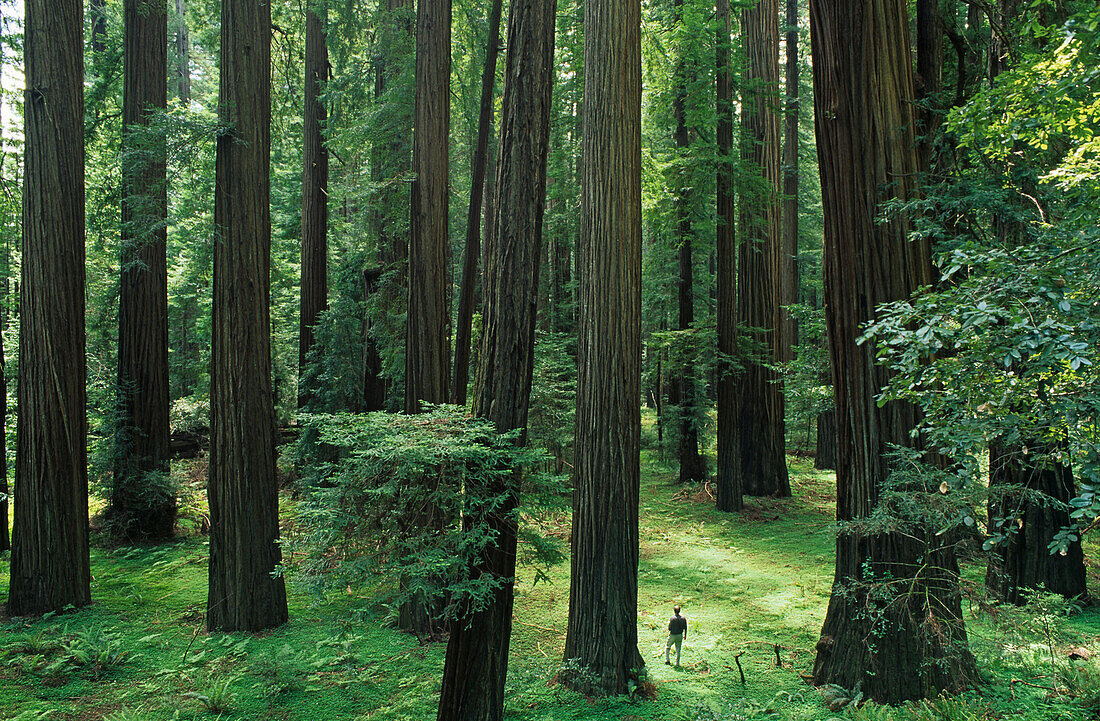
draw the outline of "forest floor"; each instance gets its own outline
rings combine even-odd
[[[605,721],[791,719],[810,721],[911,719],[961,721],[1010,718],[1057,719],[1100,718],[1100,668],[1093,662],[1068,661],[1069,649],[1080,646],[1100,654],[1100,608],[1089,608],[1069,619],[1030,616],[996,624],[973,608],[968,611],[969,639],[989,682],[976,693],[893,709],[868,704],[830,711],[823,696],[800,677],[810,669],[833,578],[834,475],[813,470],[807,461],[791,458],[793,499],[747,499],[747,509],[739,517],[717,513],[705,488],[678,488],[674,470],[646,450],[642,462],[639,644],[656,697],[650,700],[587,699],[552,682],[562,657],[568,605],[568,561],[551,568],[549,582],[534,583],[531,568],[519,571],[506,708],[507,718],[527,721],[593,719]],[[204,537],[196,536],[167,545],[134,549],[92,549],[93,606],[33,622],[0,617],[0,719],[153,719],[424,720],[434,718],[445,645],[423,645],[388,624],[389,611],[374,599],[349,591],[318,601],[289,583],[291,622],[261,636],[205,634],[203,625],[208,547]],[[691,621],[680,668],[663,664],[666,619],[677,602]],[[1050,686],[1050,651],[1061,673],[1073,682],[1077,698],[1055,697],[1038,686]],[[0,605],[7,600],[7,559],[0,561]],[[1094,596],[1100,588],[1094,565],[1089,576]],[[1065,626],[1049,645],[1044,632]],[[969,570],[980,581],[981,568]]]

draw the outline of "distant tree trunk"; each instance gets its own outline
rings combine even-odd
[[[412,0],[383,0],[385,14],[380,21],[378,31],[379,57],[375,63],[375,99],[381,101],[388,92],[391,96],[382,105],[385,114],[380,113],[382,134],[372,149],[372,179],[381,187],[372,212],[377,234],[378,277],[372,286],[377,294],[370,306],[375,315],[363,319],[370,336],[364,336],[364,409],[382,410],[390,402],[390,386],[404,370],[384,372],[379,346],[404,342],[403,328],[391,329],[383,319],[387,312],[398,313],[408,305],[407,269],[410,198],[407,179],[411,173],[411,146],[413,113],[405,95],[404,82],[409,74],[408,58],[415,48],[415,13]],[[400,407],[404,400],[402,396],[397,402]]]
[[[798,302],[799,283],[798,258],[798,245],[799,131],[800,104],[799,93],[800,71],[798,57],[799,13],[798,0],[786,0],[786,54],[785,77],[786,111],[784,117],[783,163],[783,186],[781,236],[778,260],[777,289],[778,316],[775,347],[776,361],[787,362],[793,360],[793,347],[797,341],[797,324],[785,308]]]
[[[837,450],[836,445],[837,440],[836,419],[835,407],[819,412],[817,417],[816,428],[816,447],[814,467],[820,470],[835,470]]]
[[[645,665],[637,644],[638,498],[639,493],[641,242],[640,3],[636,0],[587,0],[585,6],[585,51],[584,150],[579,327],[574,506],[572,516],[570,602],[564,657],[589,673],[567,675],[561,681],[583,693],[621,694]]]
[[[451,0],[420,0],[417,7],[416,60],[413,166],[416,175],[411,192],[411,228],[408,261],[408,298],[406,324],[405,391],[405,413],[419,413],[423,403],[445,403],[449,400],[450,360],[449,326],[450,310],[447,293],[449,245],[448,238],[449,189],[448,184]],[[411,600],[399,609],[398,625],[422,637],[437,635],[437,610]],[[415,524],[427,522],[422,518],[409,520]]]
[[[315,389],[309,387],[305,375],[309,354],[315,342],[314,329],[322,312],[327,308],[327,250],[329,157],[324,141],[324,128],[327,118],[326,103],[321,97],[328,75],[328,54],[326,42],[327,6],[309,3],[306,13],[305,61],[304,76],[302,206],[301,229],[301,279],[299,341],[298,404],[301,408],[309,403]]]
[[[817,139],[825,222],[825,263],[826,311],[837,415],[837,515],[840,522],[864,520],[875,508],[891,470],[889,463],[892,445],[913,445],[910,432],[920,420],[915,406],[895,401],[879,407],[876,397],[889,380],[889,370],[876,363],[874,344],[857,345],[856,339],[879,303],[905,298],[932,279],[931,255],[927,240],[909,240],[910,225],[902,215],[880,223],[880,204],[890,198],[909,199],[914,192],[917,163],[914,139],[913,85],[905,0],[810,0]],[[893,533],[844,532],[837,537],[834,584],[813,668],[813,682],[860,689],[869,698],[881,703],[897,703],[964,688],[975,677],[974,661],[968,650],[953,545],[918,525]],[[877,601],[885,583],[903,587],[888,604]]]
[[[477,283],[477,270],[481,253],[481,239],[482,203],[489,142],[492,132],[497,56],[500,49],[500,24],[503,0],[492,0],[486,44],[486,58],[482,76],[479,119],[476,144],[473,159],[470,202],[468,207],[465,251],[460,286],[457,320],[453,383],[451,389],[451,403],[465,406],[469,379],[472,324],[475,304],[474,290]]]
[[[499,224],[495,236],[487,239],[484,317],[474,414],[492,421],[499,431],[526,428],[532,377],[539,269],[542,253],[542,239],[553,71],[556,0],[536,0],[511,5],[508,32],[508,48],[500,139],[498,192]],[[505,686],[512,622],[513,592],[516,558],[518,497],[513,479],[494,481],[487,490],[490,494],[508,494],[501,507],[488,513],[488,527],[497,533],[495,542],[486,548],[472,577],[487,576],[508,580],[496,591],[487,608],[459,619],[452,628],[447,650],[437,721],[503,721]],[[471,509],[473,514],[486,513],[480,509]]]
[[[9,523],[9,497],[10,490],[8,484],[6,447],[6,418],[8,410],[7,395],[7,378],[5,370],[5,357],[3,347],[3,332],[6,327],[7,317],[6,309],[9,297],[10,257],[6,236],[2,250],[2,273],[3,293],[0,297],[0,551],[10,550]],[[0,148],[4,148],[4,137],[3,106],[0,102]],[[3,182],[5,153],[0,152],[0,183]],[[0,67],[4,67],[4,48],[0,43]],[[3,97],[3,79],[0,77],[0,97]],[[12,219],[5,215],[3,222],[8,225]]]
[[[35,615],[90,603],[86,420],[84,195],[82,4],[78,0],[26,0],[24,32],[24,170],[16,470],[16,497],[7,613],[14,616]]]
[[[288,619],[283,576],[271,576],[281,560],[278,538],[278,500],[275,467],[275,428],[271,380],[270,291],[270,5],[249,0],[225,0],[222,5],[219,121],[226,130],[218,136],[216,148],[214,222],[219,237],[214,247],[213,320],[211,370],[211,443],[209,467],[210,547],[207,628],[212,631],[257,631],[278,626]]]
[[[751,333],[764,355],[773,353],[778,315],[776,308],[777,266],[780,252],[779,215],[780,151],[778,100],[778,0],[761,0],[741,12],[747,59],[744,99],[742,107],[742,161],[753,178],[741,198],[741,242],[738,258],[738,287],[737,318],[740,325],[767,331]],[[766,360],[744,359],[744,369],[737,381],[740,392],[736,395],[736,431],[740,445],[743,491],[749,495],[789,497],[791,493],[785,455],[785,427],[783,393],[777,373],[769,368]]]
[[[1035,455],[1048,455],[1051,448],[1038,445],[1025,451],[1022,445],[1010,446],[991,444],[989,463],[989,485],[991,496],[989,508],[989,527],[1009,534],[1008,540],[998,548],[987,572],[987,586],[1008,603],[1023,605],[1028,601],[1027,592],[1038,588],[1070,598],[1086,596],[1086,574],[1080,540],[1071,544],[1064,555],[1051,553],[1048,549],[1058,531],[1071,525],[1067,502],[1077,495],[1072,470],[1065,465],[1049,460],[1040,465],[1033,459]],[[1042,494],[1042,501],[1035,498],[1035,494]]]
[[[717,175],[717,326],[718,361],[717,400],[717,509],[724,511],[740,511],[743,507],[743,490],[741,452],[736,425],[737,373],[729,361],[737,355],[737,339],[735,213],[733,153],[733,98],[730,56],[731,39],[730,0],[716,0],[717,41],[716,46],[717,78],[717,145],[719,160]]]
[[[412,185],[411,239],[408,263],[408,300],[406,344],[405,412],[418,413],[422,402],[443,403],[449,401],[449,306],[447,294],[449,190],[448,186],[449,146],[451,0],[420,0],[417,10],[416,99],[413,151],[413,167],[416,177]]]
[[[188,28],[186,18],[187,5],[185,0],[175,0],[175,7],[177,18],[175,41],[176,61],[177,97],[185,107],[190,103],[191,89],[190,63],[189,59],[190,51]]]
[[[932,167],[936,135],[943,118],[942,102],[938,96],[942,90],[943,44],[943,29],[937,6],[938,0],[917,0],[916,9],[916,97],[920,104],[918,115],[918,161],[921,172],[928,173]]]
[[[371,320],[368,314],[363,320],[363,399],[362,410],[368,412],[384,410],[387,392],[383,375],[382,360],[378,345],[378,340],[374,335]],[[363,282],[364,302],[369,302],[379,290],[379,280],[382,274],[382,269],[368,269],[363,271]]]
[[[106,6],[107,0],[89,0],[89,14],[91,25],[91,46],[94,53],[102,53],[106,51],[107,35],[107,25]]]
[[[678,386],[677,401],[679,408],[679,483],[699,482],[706,477],[706,461],[699,451],[697,420],[698,415],[693,340],[691,349],[686,349],[684,361],[674,382]],[[678,302],[678,330],[689,331],[694,324],[693,251],[694,235],[690,208],[692,191],[689,170],[685,169],[680,172],[680,187],[676,203],[678,220],[677,236],[678,252],[677,296]],[[674,140],[682,162],[688,164],[693,132],[688,129],[686,107],[688,84],[694,81],[695,70],[692,59],[682,57],[678,60],[675,80],[676,86],[673,102],[673,108],[676,125]],[[683,25],[683,0],[674,0],[678,24]]]
[[[159,490],[157,480],[148,474],[167,474],[169,453],[168,320],[166,246],[167,193],[166,186],[166,139],[160,133],[150,134],[153,114],[167,106],[167,11],[160,3],[143,0],[126,0],[125,9],[124,95],[123,102],[123,179],[118,354],[118,425],[116,429],[115,468],[106,518],[113,537],[132,541],[169,538],[173,533],[176,514],[175,498]]]

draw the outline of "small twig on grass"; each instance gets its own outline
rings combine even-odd
[[[1010,684],[1010,689],[1012,692],[1012,698],[1015,700],[1014,688],[1016,684],[1021,684],[1030,687],[1050,691],[1056,694],[1060,692],[1056,688],[1030,683],[1020,679],[1011,679]]]
[[[746,684],[745,676],[739,659],[744,652],[742,651],[735,655],[734,659],[737,666],[739,672],[742,685]]]
[[[542,630],[560,635],[566,635],[561,630],[555,629],[540,626],[519,621],[515,623],[537,629]]]
[[[776,660],[776,664],[778,668],[782,668],[782,663],[780,654],[781,648],[779,644],[775,644],[774,649]]]
[[[536,645],[537,649],[544,657],[548,657],[548,655],[541,648],[541,646],[538,640],[536,640]]]

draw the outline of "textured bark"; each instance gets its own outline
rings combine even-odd
[[[585,78],[580,295],[574,498],[572,520],[570,602],[564,658],[590,673],[564,677],[563,682],[583,693],[625,694],[627,683],[645,666],[637,645],[638,496],[639,492],[641,243],[640,146],[640,5],[638,0],[585,0]]]
[[[1051,554],[1048,548],[1056,533],[1070,524],[1068,501],[1077,495],[1072,470],[1066,466],[1050,460],[1040,467],[1034,459],[1035,454],[1048,455],[1039,443],[1025,452],[1023,446],[1006,446],[994,444],[990,446],[989,472],[991,499],[989,509],[989,528],[1004,527],[1011,534],[1005,545],[999,548],[990,563],[987,575],[987,586],[1008,603],[1022,605],[1028,601],[1028,591],[1040,588],[1069,598],[1086,596],[1086,578],[1082,547],[1079,541],[1070,545],[1065,555]]]
[[[144,0],[127,0],[125,7],[125,33],[123,107],[123,179],[118,354],[118,423],[116,437],[114,477],[106,520],[115,538],[131,540],[163,539],[172,536],[176,513],[175,499],[157,493],[147,474],[168,472],[169,446],[168,324],[166,244],[167,197],[166,184],[166,141],[161,135],[151,136],[148,130],[154,113],[167,107],[167,11],[161,3]]]
[[[14,508],[8,612],[12,616],[35,615],[90,603],[90,577],[88,531],[84,325],[84,191],[82,6],[78,0],[26,0],[25,5],[24,171],[16,469],[16,501]]]
[[[799,9],[797,0],[786,0],[786,25],[785,104],[783,154],[783,194],[781,208],[781,239],[779,248],[777,276],[777,310],[779,315],[776,333],[775,352],[776,360],[783,363],[793,360],[793,347],[797,341],[797,325],[785,308],[798,302],[799,278],[797,259],[798,253],[799,120],[800,116],[798,44]]]
[[[190,49],[189,36],[186,18],[187,5],[185,0],[175,0],[175,7],[177,18],[176,32],[174,41],[176,54],[176,87],[177,97],[185,106],[190,103],[191,89],[190,62]]]
[[[706,477],[706,462],[699,450],[697,419],[698,415],[694,352],[687,351],[687,358],[674,382],[678,387],[676,394],[680,420],[678,457],[679,461],[679,483],[700,482]],[[693,253],[694,236],[690,211],[692,188],[686,169],[682,172],[677,205],[678,227],[677,231],[678,253],[677,295],[678,309],[678,329],[685,332],[694,325]],[[692,60],[680,57],[675,78],[676,87],[673,102],[673,109],[676,125],[674,141],[683,161],[689,155],[694,133],[688,128],[686,114],[687,86],[694,81],[695,70]],[[682,6],[684,0],[675,0],[677,23],[683,24]]]
[[[939,95],[942,90],[943,43],[943,31],[936,0],[917,0],[916,7],[916,97],[921,106],[918,112],[918,161],[921,172],[927,173],[932,168],[935,136],[943,118],[942,104]]]
[[[465,406],[469,379],[472,324],[475,305],[475,287],[477,283],[477,271],[481,254],[481,235],[482,205],[489,141],[492,134],[494,96],[497,61],[500,44],[500,26],[503,0],[492,0],[486,46],[486,57],[482,78],[478,127],[472,167],[471,193],[467,216],[466,240],[460,285],[457,319],[453,383],[451,389],[451,403]]]
[[[730,0],[716,0],[717,123],[716,134],[719,159],[717,174],[717,279],[717,339],[718,349],[717,406],[717,509],[724,511],[740,511],[743,507],[743,489],[741,451],[736,430],[736,401],[738,390],[737,376],[729,361],[737,355],[736,262],[734,172],[732,156],[733,148],[733,95],[730,56],[731,39]]]
[[[328,54],[326,40],[326,18],[318,15],[318,11],[327,15],[324,3],[317,7],[311,3],[306,10],[305,63],[304,76],[302,203],[301,232],[301,277],[299,343],[298,406],[302,407],[310,402],[313,389],[306,387],[304,374],[310,352],[315,342],[314,329],[320,315],[327,307],[327,251],[329,159],[323,132],[327,117],[326,106],[320,95],[328,78]]]
[[[780,243],[779,220],[780,146],[778,102],[778,0],[761,0],[741,11],[747,61],[742,111],[742,163],[751,178],[742,193],[740,212],[742,238],[738,253],[737,319],[741,326],[764,331],[746,332],[765,355],[774,355],[778,320],[776,287]],[[783,396],[778,374],[758,359],[747,359],[737,381],[740,392],[736,396],[736,431],[740,447],[743,492],[750,495],[788,497],[791,493],[785,455],[785,425]]]
[[[474,414],[491,420],[500,431],[526,428],[532,377],[542,239],[553,67],[556,0],[516,0],[511,4],[499,150],[498,203],[500,214],[496,234],[487,240],[483,331],[474,404]],[[495,594],[487,608],[455,622],[448,644],[438,714],[438,721],[502,721],[512,618],[516,549],[518,499],[515,479],[493,481],[488,493],[508,493],[507,500],[488,516],[489,529],[496,532],[496,543],[486,548],[477,567],[471,570],[473,577],[491,576],[508,580]]]
[[[405,371],[405,411],[411,413],[419,412],[421,402],[442,403],[449,401],[450,361],[449,305],[447,293],[449,188],[448,183],[449,153],[451,0],[421,0],[417,7],[416,78],[413,154],[412,214],[408,266],[408,294]]]
[[[911,445],[910,431],[919,420],[915,406],[894,401],[879,408],[875,398],[888,379],[888,369],[876,364],[873,344],[856,345],[863,323],[871,319],[879,303],[905,298],[933,277],[927,240],[909,241],[909,222],[901,215],[879,223],[879,205],[893,196],[903,200],[912,197],[917,166],[914,138],[913,85],[905,2],[901,0],[810,0],[816,126],[825,222],[826,317],[834,379],[837,426],[837,517],[842,522],[866,518],[876,506],[890,471],[888,460],[892,444]],[[974,662],[967,645],[954,551],[950,543],[919,526],[893,533],[844,532],[838,536],[834,584],[813,668],[813,681],[859,689],[877,702],[896,703],[965,687],[974,676]]]
[[[219,119],[224,129],[217,139],[215,174],[215,228],[211,386],[211,447],[209,467],[210,547],[207,623],[208,630],[256,631],[277,626],[288,620],[283,576],[271,576],[281,560],[278,538],[278,499],[275,472],[275,429],[271,379],[270,319],[270,6],[250,0],[225,0],[222,5]]]
[[[816,424],[816,446],[814,468],[821,470],[836,470],[836,463],[837,447],[836,414],[835,407],[818,413]]]

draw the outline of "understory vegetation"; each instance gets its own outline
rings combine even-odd
[[[894,708],[865,702],[857,690],[810,687],[801,676],[810,670],[832,582],[835,487],[832,473],[813,470],[809,462],[792,459],[793,499],[750,499],[743,515],[733,519],[714,510],[710,486],[678,486],[674,467],[659,461],[653,448],[643,451],[638,615],[639,647],[646,664],[643,683],[631,697],[587,698],[558,685],[568,607],[568,561],[541,567],[534,559],[520,560],[505,713],[508,719],[558,721],[566,719],[724,721],[747,719],[981,721],[997,719],[1080,719],[1100,717],[1100,669],[1090,655],[1100,652],[1100,610],[1039,593],[1023,608],[988,603],[984,587],[985,559],[978,553],[963,562],[968,636],[983,675],[983,684],[970,693]],[[92,548],[95,603],[84,609],[34,620],[4,618],[0,657],[0,717],[16,719],[414,719],[434,716],[445,643],[419,644],[415,636],[395,629],[392,575],[371,575],[364,584],[309,589],[300,552],[285,554],[291,622],[266,634],[206,634],[204,621],[208,543],[200,531],[202,502],[181,507],[181,526],[192,531],[174,543],[160,546]],[[680,668],[663,664],[665,626],[673,603],[681,604],[691,623]],[[294,539],[308,532],[300,494],[286,489],[280,502],[284,537]],[[568,539],[569,513],[561,509],[540,514],[539,531],[549,538]],[[201,488],[203,460],[177,462],[173,472],[185,490]],[[1097,589],[1096,564],[1090,560],[1090,587]],[[651,416],[644,426],[647,438],[656,437]],[[7,588],[6,565],[0,588]]]

